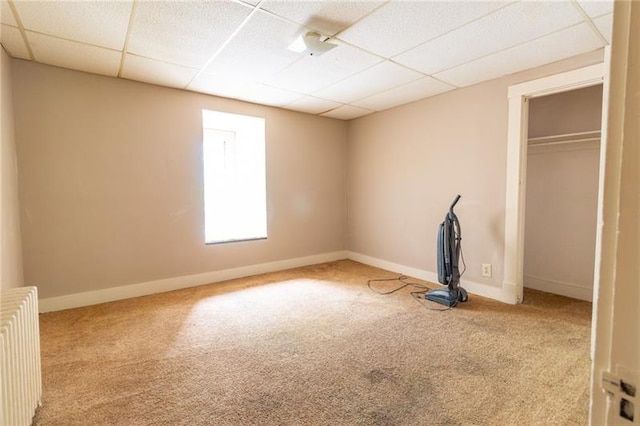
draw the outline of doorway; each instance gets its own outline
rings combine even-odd
[[[528,119],[530,99],[547,95],[603,84],[605,67],[603,63],[515,85],[509,87],[509,114],[507,160],[507,177],[505,219],[504,278],[502,291],[504,300],[514,304],[523,302],[524,232],[525,198],[528,138]],[[595,261],[598,266],[600,257],[599,241],[597,236],[596,244]],[[601,223],[602,202],[600,196],[598,200],[598,224]],[[600,154],[605,150],[606,141],[603,137],[600,147]],[[603,98],[608,99],[607,87],[605,83]],[[606,108],[603,108],[603,117],[607,114]],[[601,178],[598,187],[602,186]],[[607,50],[604,57],[608,56]]]
[[[603,86],[602,84],[529,99],[527,160],[526,171],[523,283],[524,287],[587,301],[593,301],[594,273],[601,131]]]

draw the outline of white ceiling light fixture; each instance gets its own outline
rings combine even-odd
[[[299,36],[288,48],[290,50],[312,56],[319,56],[338,46],[328,42],[328,36],[323,41],[321,35],[316,32],[307,32],[307,33]]]

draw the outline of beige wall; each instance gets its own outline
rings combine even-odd
[[[528,155],[525,224],[524,271],[524,286],[592,301],[593,278],[595,250],[599,161],[600,152],[598,142],[592,142],[572,147],[531,147]]]
[[[15,60],[14,75],[16,134],[20,164],[20,184],[26,282],[39,286],[40,297],[48,297],[331,252],[345,249],[346,122],[134,82],[93,75]],[[203,225],[202,148],[201,112],[202,108],[266,117],[268,240],[205,246]]]
[[[529,105],[529,137],[539,137],[581,132],[600,130],[601,124],[602,98],[602,84],[594,86],[532,99]]]
[[[0,220],[1,225],[0,284],[1,289],[23,286],[22,246],[20,228],[19,205],[17,174],[17,164],[14,131],[13,92],[12,86],[11,59],[2,48],[0,48],[1,62],[1,119],[0,123],[1,129],[0,177],[1,181]]]
[[[456,209],[462,225],[464,254],[468,269],[464,279],[497,287],[502,287],[503,273],[507,130],[507,89],[510,85],[603,61],[602,50],[579,57],[461,89],[351,121],[349,125],[348,206],[349,250],[426,271],[436,271],[436,230],[455,194],[460,193],[462,198]],[[492,263],[494,277],[482,278],[481,263]]]
[[[524,263],[524,286],[587,300],[592,300],[595,251],[600,145],[598,141],[585,141],[558,145],[538,145],[529,147],[527,166]],[[600,130],[602,109],[602,85],[530,100],[529,135],[535,137]]]

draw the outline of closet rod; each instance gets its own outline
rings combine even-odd
[[[599,138],[590,138],[576,139],[572,139],[561,141],[540,142],[538,143],[529,143],[528,146],[530,147],[541,146],[545,146],[565,144],[570,144],[586,142],[593,141],[598,141],[602,140],[598,137]]]
[[[572,133],[562,134],[558,135],[537,137],[529,138],[528,141],[529,146],[547,145],[551,145],[569,143],[576,143],[597,140],[601,140],[601,132],[599,131],[592,131]]]

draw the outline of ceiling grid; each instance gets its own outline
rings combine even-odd
[[[124,66],[128,49],[129,40],[130,36],[135,20],[136,13],[138,4],[138,0],[133,0],[131,6],[131,10],[129,18],[129,22],[127,28],[124,44],[121,56],[120,66],[119,67],[117,76],[122,77],[123,68]]]
[[[475,2],[378,0],[364,1],[318,1],[240,0],[183,2],[127,0],[123,1],[41,1],[1,0],[2,44],[11,56],[55,66],[221,96],[308,113],[348,120],[449,91],[602,48],[610,42],[612,0],[506,1],[479,1]],[[296,38],[309,32],[318,32],[321,40],[338,45],[321,56],[308,56],[286,49]]]
[[[32,50],[27,36],[24,27],[18,14],[13,0],[7,0],[7,2],[14,20],[24,41],[28,55],[30,60],[35,60],[34,55]],[[5,9],[3,6],[3,10]]]

